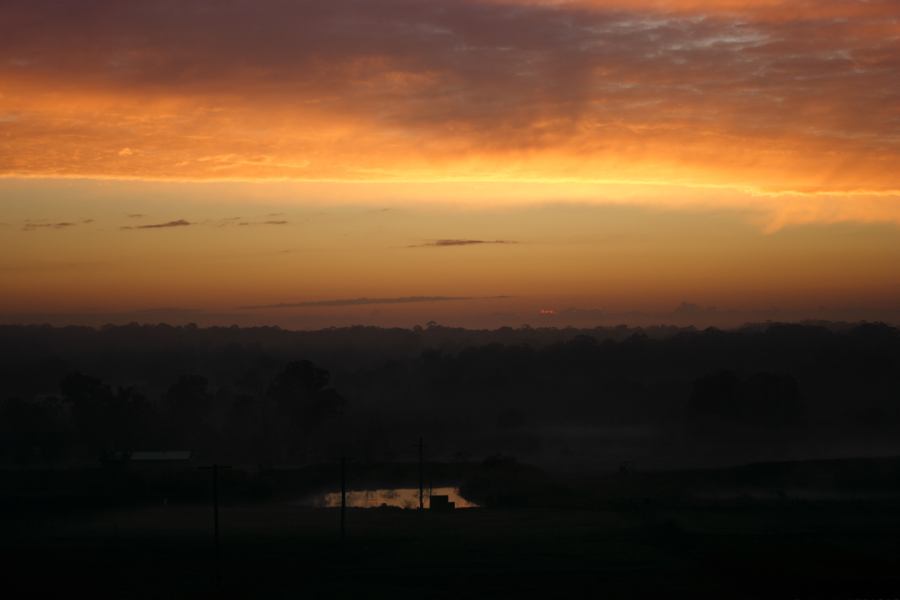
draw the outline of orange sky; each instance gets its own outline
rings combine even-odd
[[[469,298],[378,305],[401,315],[527,319],[543,306],[664,312],[683,300],[737,310],[861,307],[888,312],[900,307],[900,279],[893,265],[900,251],[900,9],[897,1],[664,0],[336,0],[330,3],[277,1],[120,3],[112,0],[70,4],[23,0],[4,3],[0,32],[0,180],[3,292],[0,309],[14,321],[24,314],[110,314],[164,306],[231,313],[239,306],[360,298]],[[377,318],[357,305],[290,307],[313,324]]]

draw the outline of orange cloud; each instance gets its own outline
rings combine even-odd
[[[107,0],[58,9],[54,3],[23,0],[6,4],[0,38],[0,168],[3,175],[199,179],[591,181],[627,180],[750,190],[755,198],[780,193],[786,221],[895,214],[900,163],[900,7],[889,1],[734,0],[428,1],[409,0],[310,2],[196,2],[176,10],[166,3],[124,4]],[[805,209],[783,198],[806,193]]]

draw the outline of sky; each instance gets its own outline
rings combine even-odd
[[[900,4],[895,0],[387,0],[168,2],[2,0],[0,28],[0,322],[88,323],[150,321],[276,325],[305,328],[353,324],[494,326],[635,323],[725,324],[750,320],[815,318],[900,320]]]

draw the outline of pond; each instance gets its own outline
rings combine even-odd
[[[408,509],[418,508],[419,496],[419,488],[383,488],[379,489],[352,490],[347,492],[347,506],[354,508],[367,508],[390,507]],[[437,487],[425,490],[424,501],[426,510],[430,505],[430,495],[441,495],[448,496],[450,502],[455,503],[455,508],[477,508],[477,504],[462,497],[457,487]],[[326,493],[316,498],[314,504],[323,507],[339,507],[341,502],[340,491]]]

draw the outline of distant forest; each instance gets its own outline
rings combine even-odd
[[[502,456],[563,469],[721,465],[758,460],[900,454],[900,331],[884,324],[761,324],[730,330],[680,328],[510,329],[475,331],[431,325],[410,330],[355,327],[306,332],[261,328],[136,325],[102,327],[0,326],[0,464],[52,467],[90,464],[137,450],[191,450],[201,459],[243,465],[300,465],[334,460],[343,453],[358,461],[410,461],[421,435],[430,460],[467,461]]]

